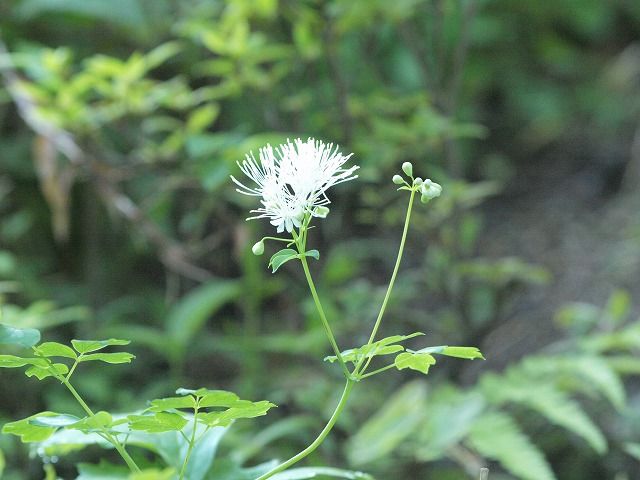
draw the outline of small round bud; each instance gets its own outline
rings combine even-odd
[[[416,177],[414,180],[413,184],[417,186],[419,186],[423,184],[423,180],[419,177]]]
[[[397,174],[393,176],[392,180],[394,184],[401,185],[404,183],[404,179],[399,175],[397,175]]]
[[[412,162],[404,162],[402,165],[402,169],[405,174],[409,176],[412,176],[413,167],[411,163]]]
[[[319,218],[326,218],[330,210],[328,207],[324,206],[319,206],[315,208],[314,212],[314,216],[318,217]]]
[[[441,195],[442,190],[442,186],[434,182],[429,179],[426,179],[421,186],[421,189],[420,189],[422,196],[427,198],[427,201],[437,197]]]
[[[252,248],[252,251],[254,255],[259,256],[263,254],[264,252],[265,247],[264,242],[265,241],[261,240],[260,241],[254,244]]]

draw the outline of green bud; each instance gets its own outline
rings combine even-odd
[[[414,180],[414,185],[419,186],[423,184],[423,180],[419,177],[416,177]]]
[[[319,218],[326,218],[330,210],[328,207],[324,206],[317,206],[314,211],[314,215]]]
[[[261,240],[260,241],[254,244],[252,248],[252,251],[254,255],[259,256],[263,254],[264,252],[265,247],[264,242],[265,241]]]
[[[392,180],[394,184],[401,185],[404,183],[404,179],[399,175],[397,175],[397,174],[393,176]]]
[[[405,174],[409,176],[412,176],[413,168],[411,162],[404,162],[402,165],[402,169]]]

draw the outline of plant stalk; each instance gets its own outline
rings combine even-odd
[[[336,356],[345,376],[347,379],[351,378],[351,375],[342,356],[334,335],[325,314],[314,283],[309,268],[308,263],[304,254],[305,250],[305,239],[302,237],[294,237],[296,240],[296,244],[300,253],[300,258],[307,281],[317,310],[319,314],[326,333]]]
[[[256,480],[265,480],[280,472],[282,472],[306,457],[317,449],[331,431],[343,410],[351,393],[352,388],[355,384],[354,380],[347,378],[344,390],[340,399],[330,419],[324,428],[313,442],[305,449],[293,457],[279,465],[270,471],[257,478]]]
[[[401,240],[395,264],[390,281],[377,318],[368,341],[367,346],[369,346],[373,343],[379,328],[398,273],[402,258],[410,222],[411,213],[416,191],[412,188],[406,214],[404,226]],[[357,375],[364,373],[358,371],[362,365],[364,359],[364,355],[359,361],[353,373]]]

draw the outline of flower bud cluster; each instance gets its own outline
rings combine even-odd
[[[401,185],[401,189],[410,190],[421,193],[421,202],[426,203],[432,199],[441,195],[442,190],[442,186],[429,179],[424,180],[420,177],[413,177],[413,165],[409,162],[404,162],[401,168],[403,173],[410,178],[411,182],[407,181],[402,175],[397,174],[393,176],[392,180],[394,184]]]

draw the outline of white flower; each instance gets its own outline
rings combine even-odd
[[[429,179],[426,179],[420,186],[421,198],[421,202],[426,203],[432,199],[440,196],[442,191],[442,187],[440,184],[436,183]]]
[[[261,201],[262,207],[250,212],[259,214],[248,219],[269,218],[272,225],[276,226],[278,232],[292,231],[294,227],[300,227],[306,213],[320,218],[329,211],[318,207],[324,207],[330,203],[325,190],[336,184],[357,178],[354,173],[359,167],[342,168],[352,154],[346,156],[338,151],[339,147],[309,138],[305,143],[300,138],[274,148],[270,145],[260,148],[258,162],[251,152],[238,166],[256,185],[248,187],[231,175],[231,178],[238,187],[237,191],[246,195],[262,197]]]

